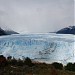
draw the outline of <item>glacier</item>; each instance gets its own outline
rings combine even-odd
[[[48,33],[38,33],[36,34],[20,34],[12,35],[4,36],[0,36],[0,55],[2,55],[6,56],[6,57],[11,55],[13,57],[17,58],[28,57],[32,59],[33,60],[43,62],[49,63],[56,62],[60,62],[64,64],[68,63],[69,62],[75,62],[75,35],[66,34],[62,34]]]

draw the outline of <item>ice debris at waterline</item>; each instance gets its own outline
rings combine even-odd
[[[49,34],[33,34],[17,35],[1,36],[0,37],[0,54],[2,54],[7,57],[8,56],[10,55],[15,57],[18,58],[22,58],[22,56],[26,57],[30,57],[32,59],[45,62],[47,63],[56,62],[61,62],[65,64],[65,63],[70,62],[75,62],[75,54],[74,56],[75,52],[75,38],[74,40],[75,35],[71,35],[67,34],[69,35],[61,34],[53,34],[47,33]]]

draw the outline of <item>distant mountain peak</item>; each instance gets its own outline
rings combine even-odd
[[[5,30],[6,34],[10,34],[8,35],[13,34],[20,34],[12,30]]]
[[[5,35],[17,34],[20,34],[12,30],[3,30],[0,26],[0,36]]]
[[[4,30],[0,27],[0,36],[5,35],[7,35]]]
[[[56,32],[58,34],[75,34],[75,26],[71,26],[64,28]]]

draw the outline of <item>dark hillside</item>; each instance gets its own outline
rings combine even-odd
[[[71,26],[64,28],[56,32],[58,34],[75,34],[75,26]]]

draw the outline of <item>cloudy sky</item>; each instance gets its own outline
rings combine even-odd
[[[65,27],[69,26],[74,25],[74,0],[0,0],[0,27],[4,28],[5,29],[11,29],[18,32],[23,33],[37,33],[41,32],[39,33],[46,32],[53,32],[58,30],[64,27]]]

